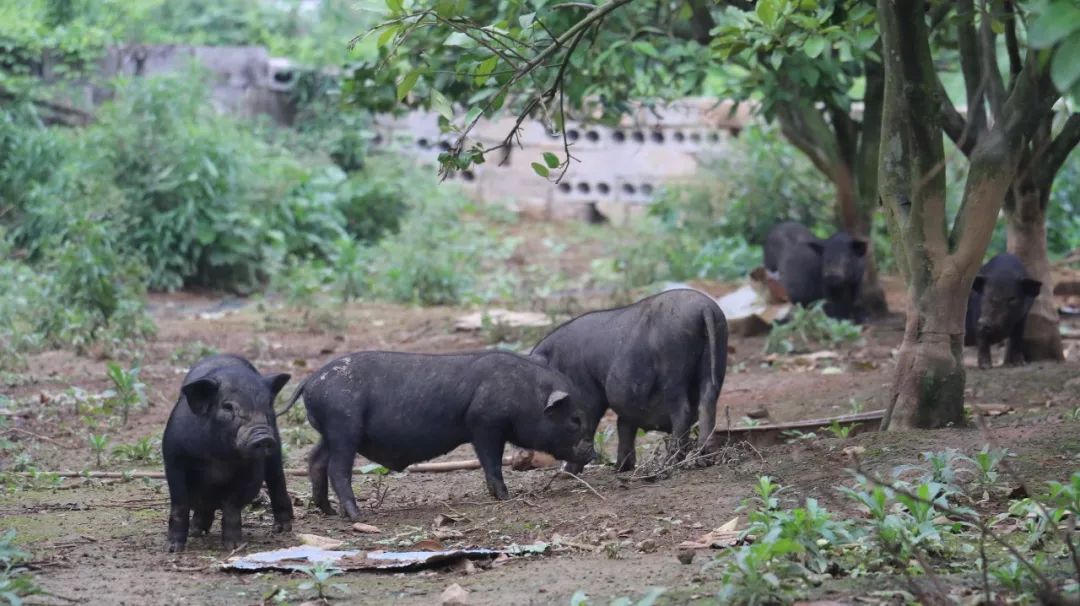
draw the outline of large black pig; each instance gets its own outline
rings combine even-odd
[[[360,518],[351,484],[353,459],[357,453],[392,470],[401,471],[411,464],[438,456],[471,441],[483,469],[489,491],[497,499],[509,498],[502,474],[502,458],[506,442],[584,464],[593,458],[592,433],[587,426],[588,417],[569,380],[557,371],[513,353],[494,351],[452,354],[418,354],[370,351],[349,354],[335,359],[307,378],[295,392],[289,407],[302,395],[310,424],[322,435],[310,458],[309,469],[314,501],[324,513],[333,514],[328,496],[328,479],[342,507],[342,514],[352,519]]]
[[[981,267],[973,283],[965,319],[965,345],[976,345],[978,349],[978,366],[984,369],[992,367],[990,346],[1007,339],[1004,363],[1008,365],[1019,365],[1025,363],[1025,354],[1023,348],[1023,333],[1027,315],[1042,286],[1041,282],[1030,278],[1022,262],[1015,256],[1009,253],[1000,253]]]
[[[619,471],[633,470],[636,462],[634,444],[638,428],[672,433],[670,455],[676,460],[683,458],[689,449],[689,433],[694,423],[699,423],[699,444],[703,446],[714,430],[717,400],[725,378],[728,334],[725,316],[715,301],[703,293],[687,289],[677,289],[658,294],[624,307],[590,312],[568,321],[550,333],[535,346],[530,355],[567,375],[588,406],[588,430],[593,434],[606,410],[610,408],[617,413],[618,452],[616,464]],[[576,473],[580,471],[581,465],[567,460],[567,470]]]
[[[775,224],[767,234],[764,250],[764,263],[767,270],[778,277],[785,289],[791,302],[805,306],[824,299],[824,312],[831,317],[860,323],[865,320],[865,312],[858,303],[868,244],[845,231],[839,231],[825,240],[818,239],[804,225],[788,221]]]
[[[168,526],[168,547],[170,552],[184,550],[189,532],[189,513],[193,535],[209,532],[216,510],[222,510],[222,536],[226,550],[235,548],[241,541],[241,510],[254,500],[265,480],[273,509],[275,533],[290,530],[294,512],[286,488],[280,441],[273,408],[274,399],[290,378],[289,374],[261,375],[246,359],[231,355],[213,355],[198,361],[184,378],[180,395],[166,425],[162,443],[164,465],[170,496],[170,512]]]

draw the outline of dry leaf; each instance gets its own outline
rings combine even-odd
[[[439,514],[435,516],[432,524],[433,528],[439,528],[453,524],[457,523],[460,519],[443,514]]]
[[[678,548],[683,550],[690,549],[706,549],[714,547],[720,547],[733,546],[739,543],[739,537],[740,531],[736,530],[738,522],[738,516],[723,525],[707,533],[695,541],[685,541],[679,544]]]
[[[321,536],[320,535],[297,533],[296,537],[301,540],[302,544],[311,546],[326,550],[333,550],[343,545],[344,541]]]
[[[970,410],[970,411],[979,413],[979,414],[992,417],[1007,414],[1013,411],[1012,406],[1005,404],[970,404],[964,406]]]
[[[440,551],[445,550],[445,546],[439,541],[432,539],[424,539],[413,545],[412,549],[418,551]]]
[[[456,539],[464,537],[464,533],[461,531],[453,529],[437,529],[433,531],[434,537],[439,540]]]
[[[361,523],[355,523],[352,527],[352,531],[363,533],[368,533],[372,534],[379,533],[382,531],[377,527],[372,525]]]

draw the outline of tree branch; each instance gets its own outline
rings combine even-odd
[[[977,138],[987,129],[987,123],[985,105],[984,64],[980,59],[980,49],[975,27],[975,14],[973,0],[957,0],[956,4],[959,21],[957,28],[958,50],[965,87],[967,107],[967,128]]]
[[[1061,130],[1041,155],[1039,160],[1040,172],[1049,176],[1051,181],[1074,149],[1080,144],[1080,112],[1074,112],[1069,116]]]
[[[996,36],[992,28],[992,17],[989,7],[984,4],[984,11],[981,16],[979,34],[979,55],[982,65],[982,77],[985,83],[986,96],[989,102],[992,114],[996,120],[1000,119],[1002,106],[1006,94],[999,66],[997,60],[997,49]]]
[[[1010,76],[1009,89],[1015,88],[1016,78],[1022,69],[1023,63],[1019,49],[1016,26],[1017,15],[1012,0],[1005,0],[1004,5],[1004,9],[1006,14],[1005,23],[1005,36],[1010,68]]]

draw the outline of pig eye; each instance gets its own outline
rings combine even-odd
[[[235,416],[236,412],[236,406],[231,402],[225,402],[221,404],[221,410],[231,415]]]
[[[570,419],[575,428],[580,428],[581,424],[581,420],[578,416],[574,416]]]

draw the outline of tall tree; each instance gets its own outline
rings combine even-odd
[[[996,124],[1004,119],[1005,101],[1021,82],[1019,76],[1024,70],[1024,56],[1028,49],[1051,49],[1059,45],[1062,49],[1049,58],[1050,76],[1057,90],[1067,92],[1080,85],[1080,61],[1068,62],[1070,53],[1080,54],[1080,5],[1060,0],[1033,4],[1034,15],[1011,0],[977,3],[973,0],[958,0],[955,4],[955,28],[946,32],[957,45],[965,87],[967,111],[962,117],[945,94],[940,95],[943,116],[942,125],[950,139],[969,157]],[[1005,195],[1004,209],[1006,217],[1008,250],[1022,259],[1030,274],[1045,285],[1029,313],[1025,331],[1024,349],[1029,360],[1064,360],[1058,316],[1052,293],[1053,285],[1048,254],[1046,225],[1047,209],[1055,176],[1080,140],[1080,114],[1070,110],[1064,102],[1046,108],[1032,132],[1023,134],[1016,176]],[[1003,46],[1008,57],[1006,73],[999,65],[998,55]]]
[[[930,33],[923,0],[878,0],[879,21],[882,33],[885,80],[879,183],[898,264],[907,282],[908,313],[886,425],[930,428],[962,423],[965,374],[963,363],[964,318],[968,293],[989,244],[991,233],[1023,155],[1024,143],[1034,136],[1041,119],[1060,96],[1050,80],[1049,67],[1036,49],[1030,49],[1020,62],[1011,92],[1000,94],[998,118],[970,148],[970,166],[959,211],[950,229],[945,208],[946,193],[943,134],[948,105],[936,72],[930,45]],[[961,29],[967,26],[965,0],[958,0],[960,18],[951,22]],[[969,107],[971,120],[980,120],[981,108]],[[978,86],[993,86],[993,78],[989,78]]]

